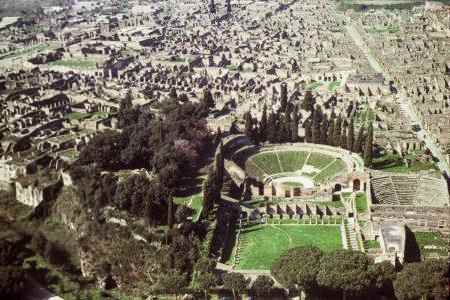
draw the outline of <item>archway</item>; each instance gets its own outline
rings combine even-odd
[[[361,181],[359,179],[355,179],[353,182],[353,189],[354,193],[356,191],[360,191],[361,187]]]
[[[334,188],[334,192],[340,192],[342,189],[342,185],[338,183],[336,184],[335,184]]]

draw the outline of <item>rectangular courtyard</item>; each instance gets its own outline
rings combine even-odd
[[[236,260],[238,262],[235,267],[239,270],[270,270],[273,262],[287,250],[299,246],[315,246],[324,251],[330,251],[342,248],[342,243],[339,225],[299,225],[295,224],[277,225],[271,224],[269,225],[256,225],[248,227],[242,230],[240,234],[239,249],[234,249],[233,255],[238,253],[239,259],[233,257],[232,261]]]

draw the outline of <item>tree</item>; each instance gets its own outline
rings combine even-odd
[[[281,86],[280,104],[280,108],[282,112],[286,112],[286,110],[288,102],[287,88],[287,84],[286,83],[282,83]]]
[[[355,144],[354,142],[353,152],[357,153],[361,153],[362,151],[362,146],[364,135],[364,128],[362,125],[359,130],[357,138]]]
[[[323,254],[319,248],[310,246],[304,246],[302,247],[297,247],[289,250],[274,262],[271,269],[272,274],[276,280],[288,288],[297,287],[303,290],[307,293],[313,292],[317,287],[317,275],[320,269],[320,261]]]
[[[276,116],[272,111],[269,115],[267,127],[266,131],[267,135],[267,140],[271,143],[272,143],[276,142],[278,133],[277,130],[276,125],[277,121]]]
[[[320,260],[320,269],[317,275],[317,283],[321,286],[326,288],[335,293],[342,293],[344,299],[348,296],[363,296],[368,293],[371,285],[371,278],[368,269],[371,262],[366,254],[358,251],[346,250],[336,250],[336,251],[325,253]]]
[[[372,165],[373,155],[373,127],[372,123],[369,124],[368,133],[364,147],[364,160],[365,166],[369,167],[370,166]]]
[[[168,201],[168,213],[167,211],[168,220],[167,222],[170,229],[174,228],[173,227],[174,221],[174,208],[173,197],[170,195],[169,194]]]
[[[304,99],[301,105],[301,108],[304,110],[313,112],[314,108],[315,101],[311,91],[306,91]]]
[[[188,281],[185,274],[183,274],[176,270],[170,270],[159,275],[158,286],[163,289],[165,289],[168,293],[175,294],[175,298],[178,299],[178,295],[181,290],[188,285]]]
[[[327,144],[331,146],[334,145],[334,139],[335,123],[336,123],[334,118],[330,120],[330,125],[328,131],[328,135]]]
[[[244,134],[251,139],[253,136],[253,119],[250,111],[248,111],[245,115],[244,117],[245,121],[245,125]]]
[[[396,297],[400,300],[432,299],[439,300],[448,299],[449,295],[448,284],[449,273],[448,264],[445,260],[436,260],[427,260],[423,262],[406,264],[401,272],[397,274],[397,278],[394,282],[394,288]]]
[[[247,287],[250,282],[250,280],[246,280],[243,274],[239,273],[226,273],[223,278],[224,288],[232,291],[234,299],[237,300],[240,293],[242,293]]]
[[[133,105],[133,99],[131,91],[129,89],[126,94],[124,98],[122,100],[119,106],[118,117],[118,126],[119,128],[123,128],[131,124],[134,116]]]
[[[344,124],[340,138],[340,141],[339,146],[344,149],[348,148],[347,147],[347,128],[344,122]]]
[[[211,210],[214,206],[215,202],[220,199],[220,190],[217,184],[216,172],[215,172],[214,168],[210,168],[206,179],[203,184],[203,212],[205,217]]]
[[[204,89],[203,94],[202,102],[201,102],[204,108],[207,110],[211,109],[215,107],[215,102],[212,95],[211,91],[208,89]]]
[[[196,278],[199,288],[204,292],[205,300],[209,299],[208,298],[208,290],[213,287],[217,285],[217,279],[214,274],[210,273],[199,273]]]
[[[259,140],[263,142],[265,142],[267,138],[267,121],[268,123],[267,116],[267,107],[266,102],[263,107],[263,109],[260,123],[259,128]]]
[[[328,130],[329,124],[327,118],[325,117],[320,127],[320,139],[319,143],[322,144],[327,144],[328,134]]]
[[[312,124],[312,142],[319,145],[320,141],[321,134],[320,129],[320,125],[321,123],[319,119],[319,115],[317,112],[319,111],[315,111],[313,115]]]
[[[354,134],[354,120],[355,119],[351,118],[350,123],[348,129],[347,137],[346,148],[347,149],[350,151],[352,151],[353,150],[354,140],[355,139]]]
[[[224,177],[224,169],[225,171],[224,164],[223,144],[222,141],[219,145],[217,153],[215,157],[215,168],[217,181],[217,185],[219,189],[222,189]]]
[[[391,298],[394,296],[393,283],[396,277],[396,271],[393,265],[388,261],[385,261],[369,266],[369,272],[372,282],[372,288],[375,294]]]
[[[253,284],[252,288],[258,296],[266,296],[270,295],[271,292],[274,285],[274,281],[271,277],[263,275],[259,275],[256,279]]]
[[[333,135],[333,146],[339,146],[339,144],[341,140],[342,122],[342,118],[339,116],[335,125]]]

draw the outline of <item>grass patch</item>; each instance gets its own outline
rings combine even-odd
[[[306,87],[306,90],[315,90],[322,86],[324,84],[321,82],[314,82],[310,84]]]
[[[414,154],[406,157],[411,160],[408,166],[404,163],[403,159],[397,154],[388,154],[375,158],[372,167],[373,169],[386,171],[389,172],[403,173],[416,172],[427,170],[437,170],[437,167],[432,162],[415,160]]]
[[[434,232],[415,232],[414,235],[420,250],[421,255],[426,258],[432,256],[443,256],[448,257],[448,252],[447,243],[440,233]]]
[[[95,117],[93,118],[101,119],[109,117],[109,113],[104,112],[86,113],[77,112],[74,112],[67,114],[65,117],[70,120],[80,120]]]
[[[321,170],[313,179],[318,182],[324,182],[333,178],[340,172],[344,170],[346,166],[344,162],[342,160],[338,159],[333,162],[333,163],[329,165],[324,169]]]
[[[366,213],[368,210],[368,206],[367,197],[365,193],[358,193],[355,198],[356,205],[356,209],[358,213]]]
[[[284,172],[293,172],[299,170],[301,170],[304,164],[309,153],[310,152],[298,151],[279,151],[281,152],[277,152],[281,165],[282,168]]]
[[[339,81],[335,81],[331,82],[328,86],[328,90],[331,92],[335,92],[340,85],[342,83]]]
[[[297,246],[308,245],[316,246],[325,251],[330,251],[342,248],[339,226],[321,225],[255,225],[241,231],[240,254],[240,261],[236,269],[269,270],[274,261],[279,257],[287,250]]]
[[[375,240],[367,240],[365,241],[364,242],[364,248],[368,250],[369,249],[380,249],[380,245],[379,241]]]
[[[191,208],[196,211],[192,217],[192,221],[196,223],[199,219],[201,215],[203,208],[203,192],[200,192],[189,196],[181,197],[174,197],[174,202],[179,205],[183,205],[187,206]]]
[[[41,52],[50,48],[48,44],[39,44],[37,45],[25,48],[21,48],[16,50],[1,57],[0,56],[0,60],[4,59],[8,59],[19,57],[25,55],[31,54],[36,52],[37,53]]]
[[[97,67],[96,61],[80,58],[72,58],[68,59],[64,59],[52,62],[49,63],[49,66],[58,66],[65,67],[78,70],[95,70]]]

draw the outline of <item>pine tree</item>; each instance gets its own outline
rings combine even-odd
[[[283,127],[282,142],[292,142],[291,123],[291,117],[290,113],[286,113],[284,118]]]
[[[287,87],[286,83],[282,83],[281,86],[281,91],[280,102],[281,106],[280,108],[282,112],[285,112],[287,107],[288,102]]]
[[[252,138],[253,134],[253,119],[250,111],[248,111],[245,115],[245,125],[244,134],[248,136],[246,137]]]
[[[301,107],[304,110],[313,112],[314,108],[315,101],[311,91],[306,91],[304,100],[303,101]]]
[[[357,153],[361,153],[362,151],[362,146],[364,135],[364,128],[362,125],[359,130],[357,138],[355,144],[354,142],[353,152]]]
[[[209,89],[204,89],[203,94],[202,104],[205,108],[209,110],[210,109],[215,107],[215,103],[211,92]]]
[[[262,115],[259,127],[259,138],[261,142],[265,142],[267,139],[267,121],[268,123],[267,116],[267,106],[265,103],[263,107]]]
[[[221,192],[217,184],[217,180],[216,175],[214,168],[211,167],[208,172],[208,174],[206,179],[203,184],[203,216],[207,216],[211,210],[214,207],[214,203],[220,199],[220,192]]]
[[[173,197],[170,195],[169,194],[168,201],[168,225],[170,229],[173,228],[174,220],[174,212]]]
[[[335,125],[333,135],[333,146],[339,146],[341,134],[342,126],[342,118],[339,116]]]
[[[347,126],[345,126],[346,123],[344,123],[344,127],[343,126],[342,132],[340,138],[340,144],[339,146],[344,149],[348,148],[347,147]]]
[[[365,166],[369,167],[370,166],[372,165],[373,153],[373,126],[371,122],[369,125],[368,132],[368,134],[366,140],[364,148],[364,160]]]
[[[320,122],[319,118],[318,113],[315,112],[313,115],[312,124],[312,142],[316,144],[320,143]]]
[[[327,144],[331,146],[334,145],[334,133],[336,124],[335,124],[336,122],[334,118],[333,117],[330,121],[330,127],[329,125],[328,135]]]
[[[217,153],[215,157],[215,166],[217,182],[217,185],[219,189],[222,189],[223,185],[224,171],[224,161],[223,148],[223,144],[222,141],[219,145],[219,148]]]
[[[352,118],[349,125],[347,137],[346,148],[347,149],[350,151],[354,150],[353,149],[354,141],[354,119]]]
[[[300,119],[298,111],[298,106],[296,106],[295,110],[294,108],[293,118],[291,126],[291,128],[292,142],[296,142],[299,140],[298,133],[299,123]]]
[[[328,131],[329,123],[326,117],[324,117],[323,121],[320,127],[320,139],[319,143],[322,144],[327,144],[328,136]]]
[[[309,143],[313,142],[312,141],[312,133],[311,122],[307,121],[307,123],[306,121],[304,125],[305,131],[305,141]]]
[[[276,139],[277,132],[276,131],[276,118],[274,113],[272,111],[269,115],[266,132],[267,132],[267,139],[270,143],[274,143]]]

